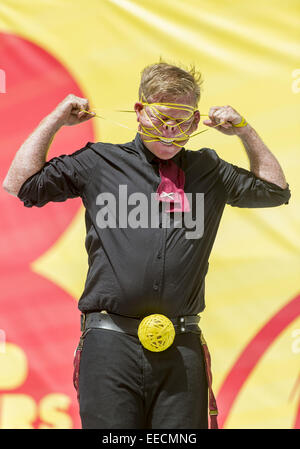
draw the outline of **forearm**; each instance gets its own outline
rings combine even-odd
[[[278,161],[265,144],[253,128],[249,124],[243,129],[241,128],[238,135],[241,140],[246,151],[250,162],[250,170],[258,177],[262,179],[273,183],[283,188],[287,188],[287,185],[283,171]]]
[[[3,183],[3,188],[9,193],[16,196],[18,193],[23,183],[31,176],[39,171],[44,165],[46,161],[46,157],[52,141],[60,126],[54,114],[50,114],[42,120],[38,126],[22,145],[17,152],[13,160],[5,179]]]

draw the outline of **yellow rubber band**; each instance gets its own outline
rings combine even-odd
[[[244,117],[242,117],[242,121],[238,124],[233,124],[234,127],[242,127],[247,126],[247,122]]]
[[[192,125],[192,121],[185,131],[179,126],[191,119],[197,108],[186,104],[168,103],[151,103],[140,101],[143,105],[149,107],[155,117],[161,121],[160,126],[167,123],[157,114],[159,114],[168,119],[181,121],[175,125],[181,131],[174,137],[173,144],[181,148],[180,142],[187,140],[209,130],[209,128],[203,130],[190,135],[186,134]],[[151,130],[154,129],[162,136],[162,133],[155,125],[152,121],[145,108],[144,110],[145,114],[153,127],[148,128],[141,125],[142,131],[135,130],[123,124],[83,109],[83,111],[96,117],[118,125],[129,130],[137,132],[141,135],[147,136],[148,140],[143,139],[146,142],[151,142],[160,141],[160,137],[152,133]],[[165,106],[169,109],[178,109],[184,111],[191,112],[187,118],[172,117],[158,110],[155,106]],[[232,125],[238,127],[246,126],[247,123],[244,118],[238,125]],[[133,110],[113,110],[116,112],[136,112]],[[210,128],[213,128],[221,125],[226,122],[222,122]],[[92,108],[96,110],[103,109],[105,108]],[[210,116],[207,114],[200,114],[203,116]],[[146,98],[142,93],[142,97]]]

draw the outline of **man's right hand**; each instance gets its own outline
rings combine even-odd
[[[16,197],[24,181],[40,170],[45,165],[47,153],[56,132],[63,126],[72,126],[83,122],[92,118],[95,114],[89,114],[81,110],[89,110],[89,104],[87,99],[78,97],[72,94],[70,94],[47,116],[42,120],[38,126],[22,145],[17,152],[13,160],[2,185],[5,190]]]
[[[70,94],[51,112],[50,116],[56,121],[58,127],[65,126],[71,126],[79,124],[92,118],[95,116],[95,113],[89,114],[82,111],[83,109],[89,111],[89,103],[87,99],[78,97],[72,94]]]

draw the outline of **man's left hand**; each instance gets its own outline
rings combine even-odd
[[[240,124],[243,118],[234,108],[228,105],[226,106],[219,106],[211,107],[209,111],[209,119],[204,120],[203,124],[207,126],[212,127],[216,126],[215,129],[227,135],[241,135],[245,133],[251,125],[247,125],[242,127],[236,127],[232,125]],[[221,125],[217,126],[219,123],[223,123]]]

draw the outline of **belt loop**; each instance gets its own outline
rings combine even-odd
[[[82,313],[80,319],[81,317],[81,332],[84,332],[85,329],[86,315],[85,313]]]

